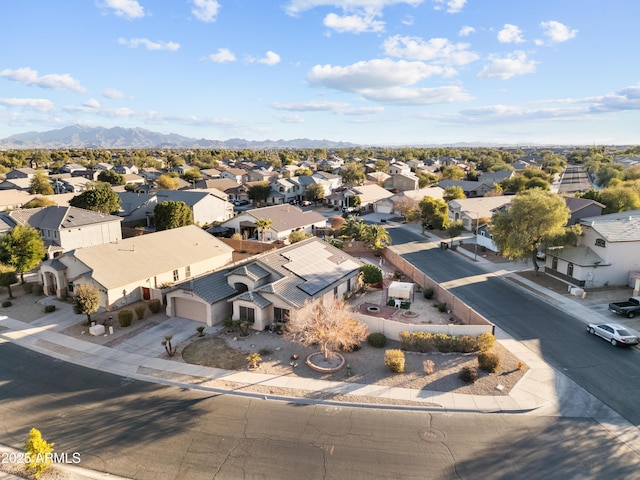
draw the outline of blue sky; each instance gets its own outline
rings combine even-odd
[[[0,138],[28,131],[44,131],[72,125],[140,127],[155,131],[209,139],[245,138],[250,140],[310,138],[378,145],[444,144],[459,142],[526,144],[640,144],[640,64],[637,51],[637,20],[640,16],[638,0],[334,0],[6,0],[0,3],[2,53],[0,57]]]

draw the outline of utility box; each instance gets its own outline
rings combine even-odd
[[[105,331],[105,326],[101,324],[97,324],[92,326],[89,329],[89,333],[94,336],[97,336],[104,335]]]

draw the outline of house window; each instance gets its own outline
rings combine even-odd
[[[189,278],[191,277],[191,273],[190,266],[186,266],[185,269],[185,278]]]
[[[290,310],[276,307],[274,307],[274,321],[277,322],[288,322],[290,319]]]
[[[74,289],[74,284],[72,283],[68,283],[68,291],[71,293],[73,293]]]
[[[251,323],[255,323],[255,312],[254,308],[242,306],[240,306],[239,309],[240,316],[240,320],[245,321],[247,321]]]
[[[179,279],[179,274],[178,270],[174,270],[173,273],[173,279],[174,281],[178,281]]]
[[[568,263],[567,270],[567,275],[570,277],[574,276],[573,275],[574,264],[572,263]]]
[[[601,247],[605,247],[605,240],[599,238],[595,240],[595,245]]]
[[[558,261],[557,257],[554,257],[552,260],[552,268],[553,270],[557,270],[558,265]]]

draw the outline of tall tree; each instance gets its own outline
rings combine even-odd
[[[120,207],[120,197],[113,191],[108,183],[98,182],[90,187],[90,189],[75,196],[69,202],[70,205],[76,207],[94,211],[105,214],[113,214],[117,213]]]
[[[167,174],[162,174],[157,178],[155,183],[157,188],[161,190],[175,190],[179,188],[179,183],[176,177],[173,177]]]
[[[167,230],[193,224],[193,212],[185,202],[179,201],[163,201],[154,207],[154,222],[156,230],[157,231]]]
[[[37,170],[30,182],[30,188],[29,193],[36,195],[53,195],[54,191],[52,186],[47,175],[41,170]]]
[[[250,200],[254,201],[256,205],[258,205],[263,202],[266,202],[268,198],[271,191],[271,185],[267,182],[263,182],[250,186],[247,190],[247,195]]]
[[[466,198],[462,187],[458,186],[450,186],[445,188],[443,195],[443,200],[447,202],[457,199],[462,199]]]
[[[91,325],[91,314],[97,311],[100,306],[100,294],[97,288],[89,284],[81,284],[76,286],[75,285],[74,294],[73,306],[75,313],[80,314],[87,315],[87,325]]]
[[[34,268],[44,259],[46,252],[43,240],[37,230],[27,225],[17,225],[6,234],[0,238],[0,262],[13,266],[20,275],[21,283],[24,283],[24,273]]]
[[[323,200],[325,196],[325,190],[323,185],[319,184],[311,184],[306,187],[305,194],[305,198],[310,201],[313,201],[316,206],[318,202]]]
[[[438,229],[445,229],[448,225],[448,205],[444,200],[426,196],[419,202],[420,210],[420,217],[424,234],[424,229],[429,226]]]
[[[391,238],[386,228],[381,225],[367,225],[364,230],[363,235],[363,239],[368,246],[373,249],[379,250],[384,248],[392,243]]]
[[[453,247],[453,239],[459,235],[461,234],[464,229],[464,227],[463,223],[459,220],[458,220],[449,224],[449,225],[446,230],[450,238],[450,246]]]
[[[124,175],[121,174],[111,169],[105,170],[100,173],[97,178],[98,181],[108,183],[111,185],[122,185],[126,184]]]
[[[7,287],[8,291],[9,298],[12,299],[14,298],[12,294],[11,285],[17,282],[17,278],[16,271],[15,267],[7,265],[0,264],[0,286]]]
[[[272,220],[268,219],[259,219],[255,221],[255,226],[259,229],[261,236],[261,241],[264,242],[265,232],[267,230],[271,227],[272,223]]]
[[[537,189],[523,191],[515,196],[511,205],[504,211],[499,211],[494,214],[489,229],[494,241],[504,256],[510,259],[531,259],[537,276],[539,268],[537,261],[538,247],[552,238],[556,238],[562,235],[570,215],[570,212],[563,198],[557,194]]]
[[[354,161],[345,163],[340,171],[340,175],[342,176],[343,183],[349,183],[354,185],[358,185],[364,182],[365,176],[365,169],[363,165]]]
[[[46,197],[39,197],[34,198],[28,202],[22,205],[22,209],[35,208],[46,207],[56,205],[56,202],[50,198]]]

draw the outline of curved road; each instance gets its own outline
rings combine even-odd
[[[23,443],[31,426],[41,430],[46,440],[55,442],[56,453],[79,453],[82,467],[138,480],[271,479],[439,479],[520,478],[548,480],[574,478],[634,478],[640,465],[639,456],[591,419],[544,417],[526,415],[452,414],[373,408],[350,408],[329,404],[305,405],[231,396],[145,383],[57,361],[9,343],[0,343],[0,432],[1,441],[17,447]]]
[[[640,355],[637,349],[615,348],[594,336],[586,334],[586,326],[568,312],[564,312],[498,277],[487,275],[485,271],[451,251],[439,249],[416,233],[400,228],[389,228],[394,247],[408,261],[439,283],[446,283],[451,292],[514,337],[542,356],[545,361],[559,370],[635,425],[640,425],[640,410],[637,405],[640,398]],[[468,283],[473,276],[477,280]]]

